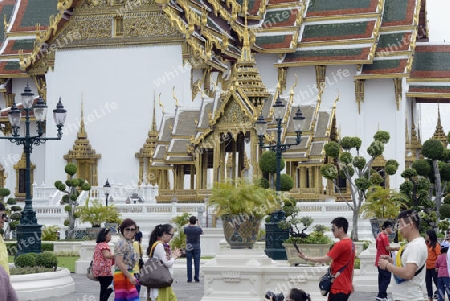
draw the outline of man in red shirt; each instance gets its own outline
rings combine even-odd
[[[379,290],[378,294],[376,298],[377,301],[387,301],[387,289],[390,283],[391,279],[391,274],[389,271],[382,269],[378,267],[378,262],[381,255],[387,255],[391,256],[391,251],[397,251],[400,249],[397,247],[391,247],[390,245],[388,236],[393,233],[393,223],[389,221],[385,221],[382,227],[382,231],[377,235],[376,242],[376,258],[375,265],[378,269],[378,284]]]
[[[309,257],[300,250],[298,254],[299,257],[311,262],[324,263],[332,261],[331,266],[331,274],[337,276],[332,284],[331,290],[328,296],[328,301],[346,301],[354,290],[352,282],[355,256],[355,249],[354,244],[351,239],[347,236],[348,222],[346,218],[342,217],[336,217],[331,223],[331,230],[335,238],[340,239],[325,256],[319,257]],[[342,273],[337,274],[340,269],[343,268]]]

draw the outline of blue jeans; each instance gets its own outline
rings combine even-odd
[[[387,289],[390,283],[391,279],[391,273],[386,270],[385,270],[378,268],[378,285],[379,291],[377,297],[382,298],[387,298]]]
[[[449,292],[450,294],[450,277],[438,277],[437,280],[438,298],[437,300],[440,301],[444,301],[445,299],[445,293],[450,297]]]
[[[194,259],[194,270],[195,268],[194,280],[198,282],[199,281],[200,259],[200,249],[193,249],[188,251],[186,251],[187,265],[187,275],[188,281],[192,281],[192,259]]]

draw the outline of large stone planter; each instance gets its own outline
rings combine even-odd
[[[253,248],[254,243],[256,242],[260,227],[261,222],[262,218],[256,218],[252,216],[244,215],[238,215],[226,214],[221,216],[225,239],[230,246],[231,249]]]
[[[39,273],[23,275],[14,275],[10,277],[12,285],[18,296],[19,300],[45,300],[51,297],[54,297],[67,295],[75,291],[75,283],[70,275],[70,271],[66,268],[59,268],[56,272]]]
[[[393,223],[394,226],[397,222],[396,219],[387,219],[375,218],[371,218],[370,221],[372,228],[372,234],[375,240],[380,232],[381,232],[382,226],[385,221],[389,221]],[[393,231],[391,235],[389,235],[389,241],[392,242],[395,240],[397,233],[397,231]]]
[[[326,255],[332,245],[333,244],[297,244],[300,250],[301,250],[310,257],[318,257]],[[292,243],[282,243],[286,250],[287,260],[291,266],[302,264],[306,264],[308,262],[298,256],[298,253]]]

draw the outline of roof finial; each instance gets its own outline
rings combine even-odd
[[[84,96],[82,91],[81,96],[81,115],[80,128],[78,132],[77,137],[78,139],[82,138],[86,138],[87,137],[85,129],[84,112]]]
[[[177,109],[180,105],[179,101],[175,94],[175,86],[173,86],[173,90],[172,91],[173,97],[175,101],[175,105]]]
[[[243,47],[242,49],[241,58],[242,61],[250,61],[252,57],[251,58],[250,39],[250,35],[248,26],[247,22],[248,4],[248,0],[244,0],[243,4],[244,6],[244,21],[245,19],[244,28]]]
[[[154,94],[153,109],[153,115],[151,131],[156,132],[156,107],[155,109],[156,105],[156,93],[154,90]]]

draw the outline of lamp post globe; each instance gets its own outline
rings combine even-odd
[[[107,179],[105,184],[103,186],[104,192],[106,199],[106,206],[108,206],[108,198],[110,194],[110,191],[111,187],[109,182],[108,179]]]

